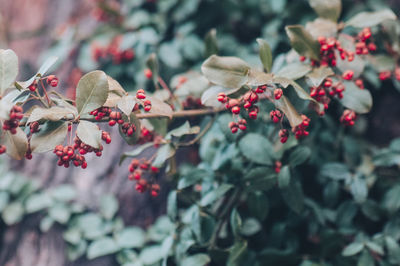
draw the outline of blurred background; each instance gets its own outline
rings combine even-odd
[[[289,48],[284,26],[290,24],[300,24],[316,17],[306,0],[111,0],[0,0],[0,47],[13,49],[19,57],[20,69],[18,80],[26,80],[34,74],[42,62],[50,56],[57,56],[59,60],[54,72],[59,77],[61,90],[73,98],[75,85],[83,74],[94,69],[101,69],[117,80],[128,90],[151,86],[145,76],[146,61],[151,53],[156,52],[160,61],[160,72],[168,83],[173,81],[174,76],[191,69],[196,71],[207,56],[204,45],[204,40],[212,29],[216,29],[219,54],[238,56],[259,65],[256,38],[260,37],[267,40],[276,54],[287,52]],[[89,166],[86,170],[58,168],[53,154],[37,155],[30,161],[4,163],[10,164],[12,170],[37,181],[44,189],[67,183],[72,184],[77,190],[76,200],[86,208],[97,209],[100,198],[110,193],[116,196],[121,207],[118,213],[126,224],[145,227],[153,223],[157,217],[165,213],[168,184],[166,180],[160,197],[152,198],[148,195],[139,195],[127,180],[127,161],[118,167],[120,153],[132,149],[125,146],[115,130],[111,131],[113,143],[107,147],[101,160],[89,157]],[[37,229],[40,222],[40,215],[32,215],[21,223],[11,226],[1,223],[0,265],[14,266],[29,265],[119,265],[112,257],[104,257],[90,261],[84,258],[70,263],[64,255],[66,247],[57,226],[52,227],[48,233],[43,234]],[[383,145],[400,133],[400,121],[397,116],[400,112],[399,98],[396,88],[387,88],[374,105],[375,110],[370,118],[370,138],[375,144]],[[393,0],[383,1],[378,0],[362,1],[344,0],[343,20],[361,10],[373,10],[389,6],[399,17],[400,13],[400,1]],[[195,163],[197,159],[192,149],[188,149],[178,156],[187,157]],[[393,115],[384,115],[383,106],[391,106]],[[0,175],[6,175],[4,168]]]

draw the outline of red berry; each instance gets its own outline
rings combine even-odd
[[[147,69],[144,70],[144,73],[147,79],[151,79],[153,75],[153,74],[151,70],[147,68]]]

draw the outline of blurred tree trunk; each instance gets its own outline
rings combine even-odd
[[[134,184],[127,180],[129,159],[125,161],[123,165],[118,166],[119,157],[123,150],[133,149],[122,142],[116,129],[110,133],[113,139],[112,144],[106,146],[102,158],[87,157],[89,167],[85,170],[74,168],[67,169],[56,166],[56,159],[53,154],[35,155],[31,161],[19,162],[12,162],[13,167],[29,177],[38,179],[44,188],[64,183],[73,183],[79,191],[78,201],[91,209],[95,209],[102,194],[111,193],[118,197],[120,204],[119,214],[123,217],[125,224],[130,225],[134,224],[145,227],[153,222],[160,214],[165,212],[165,204],[167,191],[164,187],[159,197],[153,198],[146,194],[139,194],[134,189]],[[0,47],[13,49],[18,54],[21,72],[19,79],[24,80],[30,77],[38,67],[38,56],[50,46],[53,34],[64,27],[68,23],[74,23],[81,20],[85,21],[78,26],[84,25],[89,32],[95,25],[95,21],[88,16],[91,8],[90,3],[80,0],[63,1],[59,0],[0,0]],[[82,258],[75,262],[68,262],[65,255],[66,245],[62,237],[62,228],[56,225],[47,233],[41,233],[39,229],[40,215],[30,215],[17,225],[9,227],[1,224],[0,239],[0,265],[9,266],[56,266],[69,265],[73,266],[84,265],[117,265],[112,257],[105,257],[90,261]],[[55,74],[59,76],[61,83],[66,80],[74,65],[74,58],[69,58]]]

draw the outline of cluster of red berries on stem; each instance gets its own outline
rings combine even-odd
[[[54,75],[49,75],[46,80],[47,84],[48,84],[52,87],[57,87],[59,81],[57,77]]]
[[[119,47],[122,40],[122,36],[116,36],[108,46],[104,47],[96,43],[93,43],[91,49],[92,54],[92,58],[96,61],[105,60],[111,58],[113,63],[117,65],[122,63],[125,62],[129,62],[133,60],[135,56],[134,50],[132,49],[121,50]]]
[[[278,133],[280,138],[280,142],[282,143],[286,143],[288,139],[289,135],[289,131],[286,129],[280,129],[279,133]]]
[[[282,165],[283,164],[279,161],[275,161],[274,165],[274,169],[276,173],[280,173]]]
[[[122,116],[120,112],[116,111],[111,111],[109,114],[109,123],[108,121],[109,126],[113,126],[117,124],[122,124],[124,123],[124,119],[123,121]]]
[[[309,135],[309,131],[308,133],[307,129],[310,123],[310,119],[306,116],[305,115],[301,115],[302,119],[303,119],[302,123],[301,123],[293,128],[292,127],[292,131],[294,134],[296,139],[298,139],[304,136],[308,136]]]
[[[281,111],[277,109],[276,110],[272,110],[270,113],[270,117],[273,122],[273,123],[277,123],[281,121],[283,117],[283,115]]]
[[[11,132],[11,134],[16,134],[17,130],[20,121],[23,117],[24,116],[22,107],[17,105],[14,105],[11,109],[9,115],[9,119],[4,121],[3,124],[3,130],[7,130]]]
[[[35,121],[31,123],[30,126],[30,133],[33,134],[38,132],[39,130],[39,126],[40,126],[39,122]]]
[[[129,173],[130,171],[129,177],[128,175],[129,180],[135,180],[136,182],[135,188],[138,192],[142,193],[148,190],[149,190],[151,195],[155,197],[158,196],[160,190],[160,186],[156,183],[147,181],[144,177],[145,174],[148,173],[155,175],[159,172],[159,168],[151,165],[150,161],[144,160],[132,159],[132,160],[129,166]]]
[[[125,135],[129,137],[133,135],[136,131],[137,129],[135,125],[128,122],[124,122],[121,126],[121,130]]]
[[[95,120],[99,121],[106,117],[109,117],[111,112],[111,109],[108,107],[100,107],[90,112],[90,116],[91,115],[95,116]]]
[[[388,70],[387,71],[383,71],[379,73],[379,79],[382,81],[386,80],[391,78],[392,74],[392,72]],[[395,79],[399,81],[400,81],[400,67],[396,67],[393,74],[394,74]]]
[[[58,166],[63,166],[67,169],[70,165],[70,161],[75,167],[79,167],[79,166],[83,169],[87,168],[87,163],[84,156],[79,154],[75,154],[75,150],[73,146],[69,146],[57,145],[54,150],[54,152],[59,158],[58,162],[57,163]]]
[[[369,53],[370,52],[374,52],[378,49],[371,39],[372,34],[371,33],[371,29],[369,28],[365,28],[357,34],[357,41],[355,46],[356,52],[356,54],[361,55],[365,55]]]
[[[328,106],[331,100],[328,96],[328,95],[332,97],[336,96],[340,99],[344,98],[343,97],[343,91],[345,90],[345,86],[340,82],[333,84],[333,82],[331,78],[326,78],[325,80],[320,86],[316,87],[311,87],[310,94],[310,96],[316,100],[324,105],[324,109],[328,109]]]
[[[344,49],[341,45],[341,44],[336,38],[332,37],[327,38],[323,36],[318,37],[318,39],[320,46],[320,52],[321,58],[320,62],[319,62],[312,60],[311,63],[313,66],[318,64],[322,66],[336,66],[337,62],[336,51],[338,51],[340,56],[341,60],[345,60],[346,58],[350,62],[354,60],[354,52],[348,51]],[[305,59],[303,56],[301,59],[303,62]]]
[[[357,118],[356,114],[353,110],[347,109],[345,109],[340,119],[340,121],[343,125],[348,126],[353,126],[355,122],[356,117]]]
[[[256,104],[259,100],[258,94],[264,93],[267,87],[265,85],[259,86],[254,90],[250,90],[239,99],[232,99],[228,97],[225,93],[219,93],[217,96],[217,100],[222,103],[224,103],[226,108],[234,115],[239,115],[242,107],[247,111],[249,118],[254,120],[258,118],[257,117],[259,112],[259,108]],[[238,129],[242,130],[242,131],[247,129],[247,123],[245,119],[240,119],[237,123],[235,122],[230,123],[229,126],[233,134],[234,133],[238,132]],[[279,98],[282,96],[280,94]]]
[[[229,128],[230,128],[232,133],[236,133],[239,129],[243,131],[245,131],[247,128],[247,121],[244,119],[239,119],[238,122],[233,122],[233,121],[229,123]]]
[[[139,89],[136,94],[136,98],[139,100],[144,100],[143,102],[143,107],[146,112],[149,112],[151,110],[152,106],[152,105],[151,101],[147,99],[148,100],[145,100],[146,98],[146,94],[144,90],[143,89]]]

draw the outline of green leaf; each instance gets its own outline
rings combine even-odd
[[[34,194],[30,196],[26,199],[25,206],[26,212],[29,213],[37,212],[37,211],[50,207],[53,203],[53,201],[51,197],[46,193],[41,193],[37,194]]]
[[[312,72],[307,74],[307,76],[309,79],[312,85],[312,86],[316,87],[320,86],[323,81],[328,77],[334,75],[334,73],[330,67],[317,67],[319,68],[314,68]]]
[[[45,108],[37,107],[33,110],[29,117],[27,121],[27,125],[28,124],[32,122],[41,120],[58,121],[62,119],[71,118],[78,114],[72,111],[74,110],[67,108],[56,106],[54,106],[50,108]]]
[[[343,93],[343,97],[341,100],[342,105],[360,114],[368,113],[372,107],[372,97],[370,92],[366,89],[361,89],[358,87],[352,82],[344,82],[345,88],[345,89]]]
[[[178,213],[177,198],[177,191],[171,191],[168,196],[167,203],[167,213],[169,218],[174,221],[176,218]]]
[[[308,57],[315,60],[319,60],[320,54],[320,49],[318,41],[314,40],[312,36],[306,31],[302,25],[294,25],[290,26],[286,26],[285,30],[290,40],[293,49],[301,55]]]
[[[212,86],[205,91],[204,91],[201,97],[201,103],[205,106],[207,106],[217,108],[222,106],[221,101],[220,103],[217,99],[218,94],[223,92],[225,95],[228,90],[220,86]]]
[[[379,24],[386,20],[396,20],[396,16],[391,9],[384,9],[383,10],[372,12],[360,12],[345,23],[346,26],[352,26],[358,28],[360,28],[371,27]]]
[[[281,188],[286,188],[290,183],[291,176],[289,167],[286,164],[283,168],[282,166],[280,173],[278,175],[278,186]]]
[[[117,102],[117,106],[125,115],[130,116],[134,107],[137,102],[135,97],[131,95],[125,95],[120,98],[121,99]]]
[[[24,210],[23,206],[21,202],[13,202],[7,206],[2,212],[2,217],[4,221],[7,225],[11,225],[17,223],[22,220],[24,212]]]
[[[394,70],[396,66],[396,62],[395,58],[392,57],[387,55],[374,55],[374,56],[369,58],[369,61],[373,67],[377,72],[389,71],[393,71]]]
[[[357,264],[357,266],[375,266],[374,259],[371,255],[367,250],[364,250],[359,257]]]
[[[262,167],[256,167],[252,169],[245,175],[244,182],[244,183],[247,189],[251,191],[258,190],[262,190],[266,191],[270,189],[276,185],[277,181],[277,179],[276,174],[272,168]]]
[[[262,227],[259,221],[253,218],[246,218],[248,219],[244,220],[242,227],[241,225],[240,233],[245,236],[251,236],[259,232],[262,228]]]
[[[346,180],[350,178],[350,173],[346,165],[339,163],[327,163],[329,164],[324,164],[321,170],[320,174],[325,177],[327,177],[336,180]]]
[[[250,193],[248,196],[247,201],[247,205],[249,209],[251,215],[262,221],[267,217],[269,210],[269,202],[267,197],[264,193],[257,191],[256,192]]]
[[[99,149],[101,145],[102,139],[102,133],[98,126],[95,123],[83,120],[81,120],[77,127],[76,132],[76,134],[82,142],[93,147],[94,148]]]
[[[211,260],[209,256],[206,254],[199,253],[199,254],[194,255],[187,257],[182,260],[181,265],[190,266],[201,266],[208,265],[208,264]]]
[[[400,185],[397,184],[389,189],[385,194],[382,203],[383,207],[390,213],[394,213],[398,210],[400,209]]]
[[[366,181],[358,175],[355,175],[352,179],[350,185],[350,190],[353,196],[354,200],[358,203],[363,203],[367,198],[368,193],[368,189]]]
[[[16,54],[12,50],[8,49],[6,50],[0,49],[0,95],[2,95],[6,89],[10,87],[14,82],[18,74],[18,58]]]
[[[82,236],[79,230],[73,227],[69,229],[63,233],[63,239],[67,242],[74,245],[78,244],[81,241],[82,237]]]
[[[122,116],[123,120],[126,122],[128,122],[135,125],[136,129],[136,131],[131,135],[133,136],[128,136],[122,132],[122,125],[119,125],[119,132],[120,134],[127,144],[132,145],[134,145],[139,138],[140,137],[141,129],[141,124],[139,119],[137,118],[135,113],[131,113],[131,114],[129,117],[129,118],[125,115]]]
[[[294,211],[299,214],[303,210],[304,204],[304,197],[301,185],[297,180],[292,179],[290,182],[289,186],[286,187],[280,190],[283,198],[288,206],[290,208]]]
[[[231,249],[230,247],[229,258],[228,256],[227,266],[238,266],[243,265],[242,263],[242,259],[244,256],[247,250],[247,241],[243,240],[239,241],[237,241]]]
[[[309,0],[309,4],[320,17],[329,19],[336,22],[338,19],[340,15],[342,7],[341,0]]]
[[[109,194],[110,195],[102,195],[102,196],[100,200],[100,212],[104,218],[108,220],[112,219],[118,210],[119,204],[117,200],[114,196]]]
[[[210,56],[218,53],[218,45],[217,38],[216,36],[217,32],[215,28],[213,28],[206,34],[204,42],[205,44],[205,56],[208,57]]]
[[[311,149],[305,146],[297,146],[295,149],[290,152],[289,157],[289,163],[291,167],[294,167],[302,164],[310,158],[311,154]]]
[[[301,78],[311,71],[312,69],[310,65],[309,64],[299,63],[292,63],[285,66],[279,70],[276,74],[276,76],[283,77],[288,79],[295,80]]]
[[[6,147],[7,151],[6,151],[8,155],[17,160],[21,160],[25,155],[28,148],[28,141],[27,137],[20,127],[18,127],[17,130],[16,134],[12,134],[8,131],[4,131],[2,137],[2,142]]]
[[[385,243],[388,253],[389,262],[393,264],[399,264],[400,262],[400,247],[398,243],[390,236],[386,236],[385,239]]]
[[[32,135],[30,142],[30,147],[33,152],[40,153],[50,151],[54,149],[58,145],[63,144],[68,132],[68,123],[61,121],[56,122],[50,121],[40,126],[40,131]]]
[[[287,118],[291,126],[291,127],[295,127],[300,124],[301,124],[303,120],[297,111],[294,107],[289,100],[289,99],[284,96],[283,95],[280,99],[275,101],[275,106],[283,112]]]
[[[43,232],[48,232],[48,231],[53,225],[55,221],[49,216],[45,216],[40,222],[40,230]]]
[[[153,166],[158,167],[162,167],[166,160],[167,160],[173,156],[176,152],[176,150],[173,145],[169,144],[166,144],[162,146],[157,150],[157,154],[152,164]]]
[[[74,186],[72,185],[67,184],[63,184],[51,190],[50,193],[51,197],[58,201],[67,202],[72,200],[76,198],[77,194],[77,192]]]
[[[370,250],[380,255],[384,255],[384,251],[382,247],[378,244],[374,242],[370,241],[367,241],[365,244]]]
[[[238,209],[233,209],[230,216],[230,223],[232,230],[233,233],[236,238],[238,236],[242,226],[242,219],[240,215],[237,210]]]
[[[364,246],[365,245],[361,242],[354,242],[346,246],[342,252],[342,256],[352,256],[357,254],[363,250]]]
[[[139,257],[140,261],[144,264],[147,265],[152,265],[161,260],[163,255],[161,251],[161,247],[158,245],[152,245],[154,246],[149,246],[143,249],[140,254]]]
[[[109,237],[104,237],[99,239],[92,242],[88,247],[87,254],[87,258],[90,260],[99,257],[115,253],[119,251],[119,248],[116,242],[116,241]]]
[[[271,72],[272,64],[273,61],[271,49],[269,45],[265,40],[258,38],[257,40],[259,47],[259,56],[264,67],[264,68],[267,72]]]
[[[141,228],[137,227],[126,227],[121,231],[117,232],[115,235],[115,239],[117,244],[119,248],[139,248],[143,246],[146,238],[145,233]]]
[[[71,246],[73,245],[68,245],[67,250],[67,256],[69,260],[73,261],[85,254],[87,247],[87,243],[86,241],[82,239],[77,245]]]
[[[219,187],[214,190],[212,190],[203,196],[200,202],[201,207],[202,206],[206,206],[214,202],[219,199],[223,196],[230,190],[234,187],[230,184],[221,184]]]
[[[83,76],[79,81],[77,85],[76,94],[76,104],[79,114],[86,114],[102,106],[107,101],[109,87],[107,75],[104,72],[96,70],[88,73]]]
[[[266,73],[253,68],[252,67],[249,71],[248,80],[247,85],[252,86],[258,86],[267,84],[273,82],[273,74],[269,73]],[[235,91],[235,90],[230,92],[232,95]]]
[[[162,116],[169,117],[171,120],[173,113],[173,111],[170,105],[154,97],[149,96],[148,95],[146,99],[150,100],[152,104],[152,108],[151,109],[148,113],[156,114]]]
[[[67,223],[71,215],[70,209],[64,204],[59,204],[61,203],[54,205],[49,209],[49,216],[59,223],[63,224]]]
[[[274,83],[279,83],[283,88],[287,88],[290,84],[293,87],[298,97],[302,99],[311,101],[319,107],[319,110],[320,112],[324,110],[324,106],[313,98],[296,82],[290,79],[289,79],[282,77],[275,76],[273,80]]]
[[[203,63],[201,68],[203,73],[210,82],[229,88],[239,88],[247,83],[249,74],[250,67],[247,63],[240,59],[235,57],[221,57],[213,55]]]
[[[265,137],[259,134],[253,133],[249,133],[244,136],[239,142],[239,148],[242,154],[250,161],[261,164],[266,165],[272,165],[274,157],[274,150],[272,145],[269,140]]]
[[[8,192],[4,191],[0,191],[0,212],[4,210],[4,209],[7,205],[9,202],[10,198],[10,194]]]
[[[165,137],[165,139],[171,139],[172,136],[176,137],[180,137],[185,135],[198,134],[200,130],[200,127],[198,126],[191,127],[189,122],[187,120],[185,123],[178,127],[174,129],[167,133],[167,134]]]
[[[132,151],[128,152],[125,152],[121,157],[119,163],[120,166],[125,159],[125,158],[130,157],[135,157],[142,153],[142,152],[148,148],[152,147],[155,145],[151,142],[149,142],[144,144],[143,144],[137,147]]]

